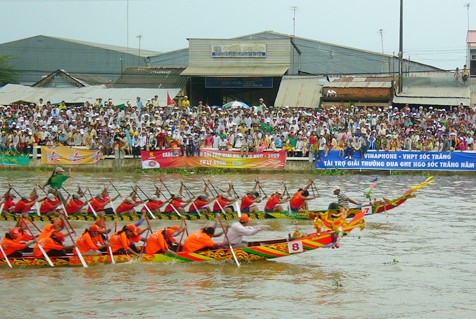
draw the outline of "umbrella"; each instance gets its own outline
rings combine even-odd
[[[249,108],[249,107],[246,103],[238,101],[231,101],[233,102],[229,102],[225,104],[224,104],[222,108],[224,109],[231,108]]]

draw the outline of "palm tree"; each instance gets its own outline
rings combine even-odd
[[[18,79],[18,74],[19,72],[13,68],[13,67],[10,63],[11,57],[7,56],[0,56],[0,87],[5,85],[9,83],[17,83]]]

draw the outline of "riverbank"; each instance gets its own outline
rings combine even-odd
[[[391,175],[452,176],[456,175],[469,176],[476,176],[476,172],[472,171],[453,171],[405,170],[384,170],[336,169],[315,169],[315,162],[309,162],[307,158],[287,158],[285,169],[237,169],[215,168],[189,168],[149,169],[142,169],[141,161],[137,159],[128,158],[117,160],[111,156],[92,165],[61,165],[65,168],[71,167],[73,171],[77,172],[98,173],[140,174],[159,175],[169,173],[175,173],[185,175],[199,174],[208,175],[214,175],[234,173],[245,174],[267,174],[279,171],[291,173],[308,174],[319,176],[358,175]],[[51,171],[53,165],[46,165],[42,164],[40,159],[31,158],[29,166],[20,166],[6,165],[0,166],[0,171]]]

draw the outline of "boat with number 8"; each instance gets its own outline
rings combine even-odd
[[[207,250],[190,253],[183,252],[162,254],[143,254],[138,258],[134,258],[129,255],[114,255],[114,259],[115,263],[139,262],[150,263],[175,262],[199,262],[230,261],[234,261],[233,252],[240,262],[248,262],[279,258],[311,251],[321,248],[339,248],[339,242],[341,238],[355,229],[358,228],[362,230],[365,226],[365,211],[362,211],[354,217],[351,221],[340,224],[339,229],[327,230],[316,233],[309,234],[298,238],[289,237],[272,240],[261,240],[248,242],[247,247],[235,248],[232,250],[228,248],[223,249]],[[44,258],[38,258],[30,256],[24,256],[22,257],[8,257],[9,261],[12,267],[37,267],[42,266],[49,267],[48,261]],[[55,267],[68,266],[82,267],[82,264],[78,256],[70,255],[68,256],[54,257],[50,257],[52,263]],[[111,257],[107,254],[96,256],[83,256],[87,265],[106,264],[111,263]],[[7,261],[0,258],[0,266],[7,266]]]

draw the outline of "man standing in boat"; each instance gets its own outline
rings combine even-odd
[[[362,203],[355,201],[348,197],[345,193],[341,192],[340,188],[341,187],[338,186],[334,187],[334,195],[338,196],[337,197],[338,202],[337,204],[347,209],[349,208],[349,202],[354,204],[357,205],[362,205]]]
[[[263,230],[269,229],[269,226],[265,225],[266,226],[249,226],[251,219],[248,214],[242,214],[238,222],[235,223],[230,226],[227,232],[227,237],[229,242],[232,246],[236,248],[241,247],[247,247],[247,242],[242,240],[244,236],[250,236],[255,234]]]

